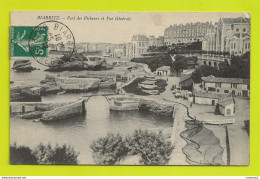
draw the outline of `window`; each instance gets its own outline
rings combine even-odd
[[[237,88],[237,84],[231,84],[231,88]]]
[[[239,28],[236,28],[236,32],[239,32]]]
[[[243,28],[243,32],[246,32],[246,28]]]
[[[221,83],[215,83],[215,87],[220,87],[221,89]]]
[[[229,90],[224,90],[224,93],[229,93]]]
[[[247,84],[247,89],[250,90],[250,84]]]
[[[216,88],[210,87],[208,87],[208,91],[216,91]]]
[[[231,109],[227,109],[226,112],[227,115],[231,115]]]

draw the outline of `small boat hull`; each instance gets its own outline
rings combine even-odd
[[[157,87],[157,85],[148,85],[142,84],[138,84],[140,88],[148,90],[155,90]]]
[[[142,90],[142,91],[147,93],[151,95],[155,95],[159,93],[159,90]]]
[[[233,124],[235,122],[234,119],[235,118],[231,118],[229,119],[214,120],[202,120],[203,123],[207,124],[220,125],[229,124]]]

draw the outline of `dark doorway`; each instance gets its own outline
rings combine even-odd
[[[235,96],[235,90],[232,90],[232,96]]]
[[[248,92],[246,90],[242,90],[242,96],[244,97],[248,97]]]

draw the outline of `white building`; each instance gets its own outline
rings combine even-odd
[[[219,101],[220,98],[224,98],[229,96],[226,94],[222,94],[214,92],[209,92],[197,91],[199,92],[195,92],[193,93],[194,99],[194,103],[197,104],[202,104],[215,106]]]
[[[132,38],[132,51],[133,55],[131,56],[134,58],[143,56],[141,55],[145,53],[146,53],[149,45],[149,40],[147,36],[146,35],[142,35],[138,34],[140,35],[134,35]]]
[[[218,23],[216,34],[216,51],[226,52],[230,52],[230,54],[240,55],[245,53],[250,50],[250,31],[251,19],[249,18],[245,18],[239,17],[237,18],[221,18]]]
[[[169,66],[163,66],[159,68],[157,68],[155,73],[157,74],[155,75],[164,76],[169,76],[171,73],[171,67]]]
[[[229,98],[222,98],[218,101],[220,113],[224,115],[225,116],[233,116],[235,112],[235,107],[234,100],[235,99],[231,98],[227,97]]]
[[[128,58],[132,58],[133,56],[133,52],[132,43],[127,43],[126,46],[126,57]]]
[[[182,24],[177,25],[177,24],[172,25],[164,30],[164,44],[167,45],[175,44],[180,43],[187,43],[191,42],[202,41],[204,37],[207,33],[209,30],[214,28],[213,24],[209,22],[199,22],[195,23],[188,23],[184,25]]]
[[[221,93],[231,94],[233,96],[238,96],[249,97],[250,95],[250,79],[232,78],[221,78],[211,75],[207,77],[202,77],[202,88],[206,91],[211,91]]]

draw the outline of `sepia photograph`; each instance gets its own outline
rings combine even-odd
[[[73,11],[12,11],[9,33],[10,69],[10,164],[17,165],[151,165],[248,166],[250,162],[250,63],[251,15],[245,12],[139,12]]]

